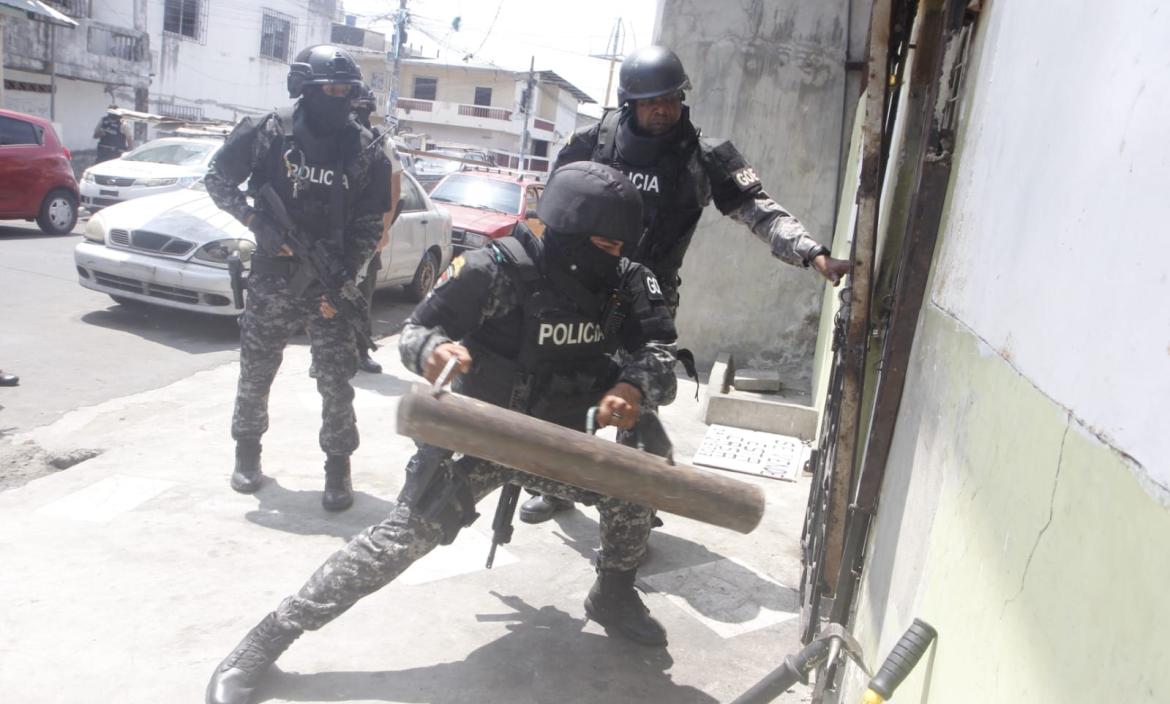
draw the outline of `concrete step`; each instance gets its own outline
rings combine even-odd
[[[812,405],[812,392],[784,384],[777,373],[762,373],[753,369],[737,373],[733,356],[724,352],[718,356],[709,376],[706,399],[703,414],[704,422],[791,436],[808,441],[814,441],[818,420],[818,411]],[[779,386],[778,390],[767,392],[752,390]]]

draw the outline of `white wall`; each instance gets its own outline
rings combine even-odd
[[[104,92],[104,85],[91,82],[68,79],[57,77],[56,119],[54,124],[59,137],[67,148],[74,152],[95,148],[96,142],[92,137],[93,129],[104,114],[110,97]],[[46,93],[12,90],[5,90],[3,108],[50,119],[50,95]],[[43,84],[47,85],[49,81],[45,75],[7,69],[4,75],[9,80]],[[121,105],[133,107],[132,101],[123,101]]]
[[[173,99],[177,105],[201,106],[205,117],[235,120],[247,114],[259,113],[290,104],[286,88],[287,62],[260,57],[262,10],[269,9],[295,18],[295,27],[290,58],[306,46],[330,42],[331,20],[326,16],[308,13],[304,3],[293,0],[268,0],[263,4],[212,2],[209,8],[206,42],[202,43],[163,32],[163,0],[151,0],[147,9],[147,26],[150,33],[155,75],[151,89],[152,109],[157,109],[157,102]]]
[[[1143,468],[1138,470],[1163,498],[1170,497],[1170,424],[1164,405],[1170,396],[1170,271],[1167,265],[1170,167],[1165,137],[1170,110],[1170,14],[1160,0],[1137,0],[1108,7],[1070,6],[1054,1],[996,4],[988,31],[994,57],[981,69],[949,210],[951,223],[937,267],[935,303],[967,325],[1037,386]]]

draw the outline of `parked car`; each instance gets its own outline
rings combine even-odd
[[[247,263],[255,247],[254,235],[232,216],[216,207],[200,182],[184,190],[129,201],[102,210],[88,221],[84,239],[75,249],[75,262],[81,286],[107,294],[120,304],[137,301],[175,308],[225,315],[237,315],[243,310],[234,306],[226,260],[235,251]],[[415,299],[422,299],[451,260],[450,216],[432,203],[411,176],[403,176],[403,211],[392,228],[389,246],[383,251],[377,289],[403,285]]]
[[[69,233],[76,224],[78,215],[78,186],[72,171],[70,152],[62,144],[49,121],[43,118],[0,109],[0,185],[0,219],[18,219],[35,220],[42,231],[56,235]]]
[[[430,192],[436,184],[449,174],[459,171],[467,166],[466,161],[474,162],[474,165],[490,166],[491,162],[485,152],[451,147],[431,149],[424,155],[416,156],[414,162],[414,174],[424,189]]]
[[[220,138],[172,138],[154,139],[118,158],[98,163],[83,172],[81,186],[81,204],[92,212],[131,199],[183,189],[201,179],[206,173],[212,159],[223,143]]]
[[[510,235],[517,221],[524,220],[537,235],[543,234],[544,226],[537,218],[536,208],[545,186],[535,177],[502,170],[485,168],[452,173],[443,179],[431,192],[430,198],[450,211],[452,219],[452,242],[456,253],[482,247],[491,240]]]

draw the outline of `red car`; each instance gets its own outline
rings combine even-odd
[[[491,240],[510,235],[516,222],[525,221],[537,236],[543,234],[543,225],[536,217],[535,211],[545,186],[534,177],[496,169],[475,168],[452,173],[439,182],[429,194],[432,200],[450,212],[452,219],[452,245],[456,256],[466,250],[481,248]]]
[[[50,122],[44,118],[0,109],[0,219],[35,219],[43,232],[56,235],[69,233],[77,223],[79,194],[71,163],[71,154],[61,143]]]

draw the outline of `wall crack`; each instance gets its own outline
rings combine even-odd
[[[1071,413],[1067,413],[1066,428],[1063,433],[1049,501],[1049,512],[1045,523],[1039,531],[1027,557],[1016,593],[1005,601],[1001,610],[1001,618],[1009,605],[1018,599],[1024,591],[1030,567],[1044,537],[1053,522],[1055,510],[1055,498],[1059,486],[1063,465],[1063,458],[1065,447],[1074,419]]]

